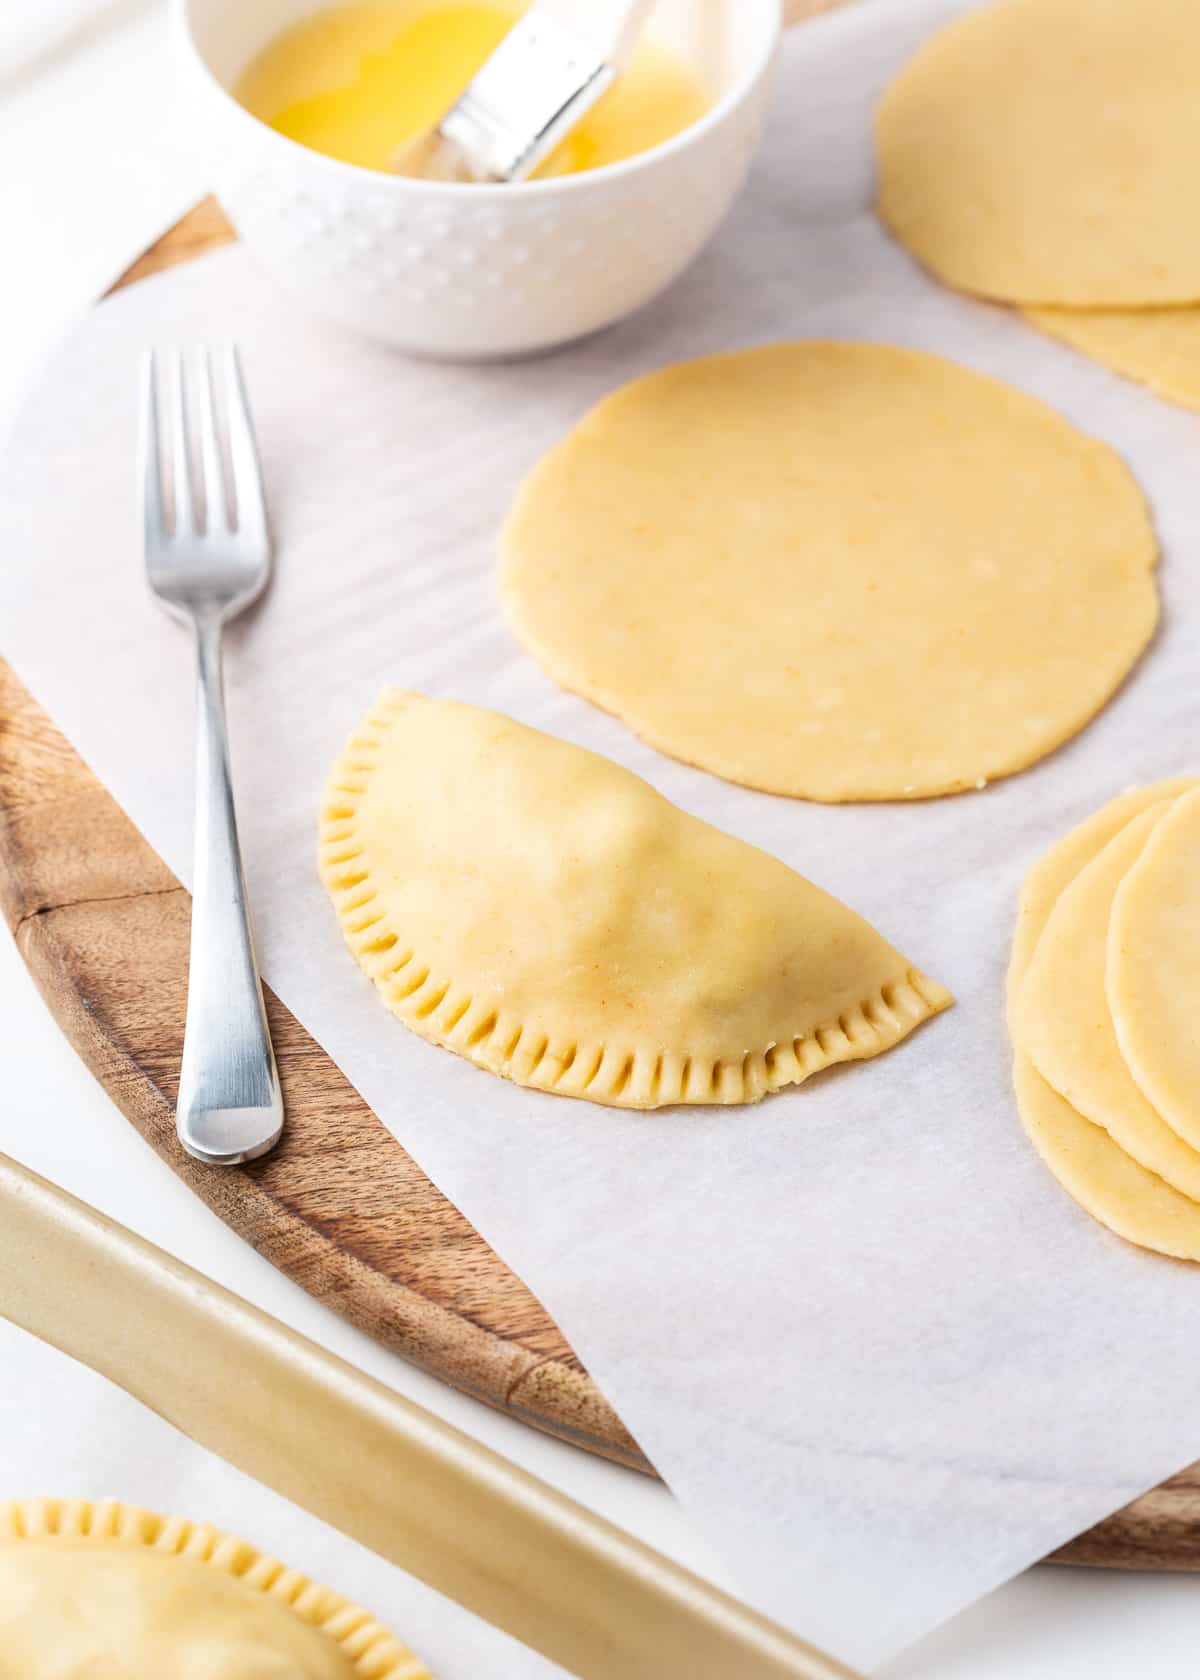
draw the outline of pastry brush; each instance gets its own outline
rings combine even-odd
[[[394,173],[443,181],[514,183],[527,179],[616,80],[626,64],[653,0],[534,0],[435,127],[400,146],[393,161]]]

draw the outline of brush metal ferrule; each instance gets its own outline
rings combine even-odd
[[[528,15],[515,25],[440,123],[436,132],[458,149],[469,165],[472,177],[481,181],[519,181],[528,178],[615,80],[616,72],[600,48],[549,15]]]

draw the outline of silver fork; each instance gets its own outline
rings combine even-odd
[[[162,396],[155,352],[146,354],[142,374],[139,467],[144,507],[144,550],[149,587],[167,613],[193,631],[197,668],[195,847],[187,1011],[176,1121],[179,1140],[188,1154],[213,1165],[230,1165],[260,1157],[278,1141],[283,1125],[282,1099],[253,945],[232,789],[222,676],[223,626],[262,593],[270,576],[271,541],[257,452],[237,351],[231,347],[218,360],[205,350],[175,357]],[[222,417],[229,472],[220,438]],[[198,456],[191,446],[198,428]]]

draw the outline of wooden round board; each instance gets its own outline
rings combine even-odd
[[[10,671],[0,661],[0,903],[25,961],[65,1034],[115,1102],[162,1158],[231,1226],[294,1281],[388,1347],[456,1387],[528,1423],[623,1465],[654,1473],[541,1304],[434,1186],[277,998],[267,999],[285,1097],[288,1127],[272,1156],[244,1167],[214,1171],[188,1158],[176,1143],[173,1112],[184,1026],[190,905],[188,895]],[[1053,1562],[1128,1568],[1200,1569],[1200,1470],[1197,1464],[1053,1554]],[[196,207],[127,272],[125,286],[235,237],[214,199]]]

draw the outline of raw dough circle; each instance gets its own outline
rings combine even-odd
[[[1190,1147],[1154,1109],[1135,1082],[1121,1054],[1107,998],[1105,980],[1108,931],[1114,898],[1120,885],[1142,853],[1155,827],[1172,807],[1168,800],[1149,807],[1120,831],[1063,892],[1039,941],[1015,1007],[1015,1036],[1043,1078],[1086,1119],[1104,1128],[1133,1159],[1191,1198],[1200,1202],[1200,1152]]]
[[[1071,831],[1030,869],[1023,886],[1008,980],[1010,1026],[1014,1039],[1014,1080],[1022,1125],[1040,1156],[1064,1188],[1091,1216],[1128,1241],[1177,1258],[1200,1261],[1200,1206],[1130,1158],[1101,1127],[1085,1119],[1044,1081],[1022,1047],[1016,1029],[1023,983],[1056,902],[1069,885],[1128,823],[1157,801],[1174,798],[1196,787],[1196,778],[1178,778],[1131,791],[1116,798]]]
[[[1018,1050],[1015,1058],[1014,1079],[1023,1126],[1042,1159],[1070,1196],[1101,1224],[1131,1243],[1179,1259],[1200,1262],[1200,1206],[1134,1161],[1111,1138],[1105,1130],[1084,1119],[1042,1079],[1027,1057]]]
[[[1159,396],[1193,410],[1200,410],[1200,307],[1181,307],[1166,309],[1085,311],[1057,309],[1027,309],[1025,315],[1034,325],[1112,371],[1146,386]]]
[[[1155,802],[1170,800],[1197,787],[1196,777],[1177,777],[1130,790],[1114,798],[1068,832],[1028,870],[1022,886],[1008,978],[1010,1017],[1014,1015],[1019,993],[1038,942],[1059,897],[1088,863],[1133,819]]]
[[[1171,1127],[1195,1148],[1200,1148],[1200,1036],[1196,1033],[1200,1000],[1200,947],[1195,936],[1200,923],[1200,790],[1181,798],[1161,821],[1116,894],[1109,930],[1107,969],[1108,998],[1122,1052],[1136,1083]]]
[[[1200,9],[1193,0],[1007,0],[957,19],[927,42],[885,92],[876,117],[880,217],[908,249],[941,279],[968,291],[1008,301],[1090,307],[1187,303],[1200,300],[1200,221],[1189,213],[1200,163],[1200,100],[1196,99],[1195,66],[1200,53]]]
[[[504,533],[503,596],[514,630],[557,681],[615,713],[662,751],[763,791],[830,801],[891,799],[957,792],[1028,766],[1080,729],[1112,694],[1149,640],[1156,621],[1155,540],[1140,489],[1116,454],[1029,395],[931,354],[866,343],[798,342],[718,355],[660,370],[610,395],[538,465],[523,487]]]

